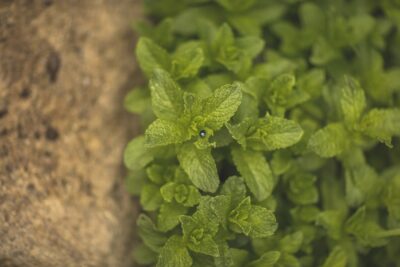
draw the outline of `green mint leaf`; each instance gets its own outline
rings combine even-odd
[[[282,254],[278,251],[270,251],[263,254],[262,254],[260,258],[250,263],[249,267],[274,267],[278,261],[281,255]]]
[[[243,178],[235,176],[230,176],[224,183],[221,189],[220,194],[230,196],[232,206],[236,207],[246,196],[247,191],[246,188]]]
[[[327,158],[333,157],[339,155],[348,149],[350,144],[349,138],[349,134],[341,123],[332,123],[319,130],[310,137],[308,144],[308,148],[314,152],[318,155],[322,157]]]
[[[316,177],[310,174],[304,173],[297,173],[292,175],[291,176],[289,182],[288,198],[296,204],[305,205],[317,203],[319,199],[317,188],[315,186]]]
[[[176,78],[174,79],[190,78],[196,75],[203,64],[204,60],[204,53],[199,43],[193,42],[189,42],[180,46],[174,54],[172,58],[172,71],[171,69],[172,76]]]
[[[290,212],[292,216],[293,219],[297,221],[312,223],[316,221],[318,216],[320,213],[320,211],[316,206],[312,205],[307,205],[303,206],[298,206],[290,210]]]
[[[253,238],[262,238],[270,236],[275,232],[277,228],[277,224],[276,219],[272,212],[263,207],[257,206],[252,206],[250,201],[250,197],[246,197],[234,210],[232,210],[229,216],[229,221],[231,224],[231,229],[236,232],[245,234]]]
[[[171,18],[167,18],[163,20],[160,23],[154,27],[145,22],[141,22],[136,25],[135,26],[136,31],[142,36],[146,37],[153,40],[155,42],[154,43],[158,44],[163,47],[167,47],[167,48],[171,46],[174,38],[173,35],[172,28],[173,24],[173,20]]]
[[[229,250],[230,256],[232,259],[233,265],[232,263],[231,267],[242,267],[245,263],[246,262],[249,255],[249,252],[246,250],[242,249],[230,248]],[[227,267],[225,266],[219,266],[222,267]],[[217,267],[220,267],[217,265],[216,263]]]
[[[268,237],[274,234],[277,229],[278,225],[275,217],[273,213],[265,208],[260,206],[252,206],[250,211],[249,222],[251,226],[251,230],[249,236],[253,238],[263,238]]]
[[[268,115],[265,118],[258,120],[251,130],[247,135],[247,142],[248,146],[256,150],[261,150],[270,151],[289,147],[299,142],[303,135],[303,130],[296,122],[282,118]]]
[[[126,96],[125,96],[123,105],[126,110],[132,113],[139,114],[143,113],[144,112],[149,108],[151,101],[150,96],[148,90],[142,89],[143,88],[139,88],[131,90]]]
[[[317,97],[321,95],[322,90],[324,86],[325,78],[326,75],[323,69],[313,69],[301,76],[300,76],[297,82],[297,87],[298,85],[299,90],[303,91],[307,93],[312,97]]]
[[[179,217],[182,215],[186,214],[188,208],[187,208],[180,204],[178,203],[173,202],[169,203],[165,203],[161,205],[157,218],[157,225],[159,229],[163,232],[166,232],[173,229],[174,228],[179,224]]]
[[[202,116],[204,117],[204,125],[209,128],[215,131],[221,128],[235,113],[241,102],[242,95],[241,88],[241,84],[235,83],[231,85],[226,85],[219,88],[214,91],[213,95],[206,99],[203,104]]]
[[[269,84],[268,80],[261,77],[254,76],[250,76],[246,81],[243,87],[243,92],[246,92],[258,101],[260,100],[265,92],[265,88],[267,88]]]
[[[348,263],[347,255],[346,250],[339,246],[337,246],[333,248],[328,257],[323,264],[323,266],[321,267],[346,267]]]
[[[158,119],[152,123],[146,130],[145,135],[146,146],[149,147],[163,146],[171,144],[177,144],[182,143],[188,140],[190,136],[186,129],[180,124],[176,122]]]
[[[196,205],[200,202],[200,196],[201,198],[200,192],[193,186],[171,182],[166,184],[160,189],[162,197],[163,197],[165,201],[170,202],[175,201],[180,204],[184,205],[186,207],[192,207]]]
[[[235,38],[234,33],[231,27],[227,23],[223,23],[218,29],[216,33],[215,34],[214,39],[211,44],[212,48],[216,51],[218,51],[218,49],[222,49],[225,47],[233,46],[235,42]]]
[[[216,165],[214,159],[211,154],[211,149],[206,149],[200,150],[196,148],[193,144],[187,143],[181,146],[178,150],[178,159],[184,171],[188,174],[189,178],[196,187],[206,192],[215,192],[219,185],[219,177],[217,171]]]
[[[232,155],[235,165],[239,172],[243,177],[246,184],[250,190],[259,201],[263,200],[267,198],[271,195],[274,185],[274,179],[268,163],[262,153],[250,150],[244,150],[238,147],[234,147],[232,150]]]
[[[215,257],[217,257],[219,254],[218,246],[213,239],[213,235],[216,233],[210,232],[207,228],[207,224],[205,224],[201,221],[198,221],[192,217],[186,216],[181,216],[180,219],[182,227],[185,242],[186,242],[189,249],[195,252]]]
[[[395,173],[391,175],[393,176],[388,185],[386,188],[384,195],[384,201],[389,213],[390,217],[391,218],[396,221],[400,221],[400,194],[398,194],[398,193],[400,189],[400,173]]]
[[[207,218],[207,222],[212,222],[218,225],[218,224],[226,228],[228,214],[231,207],[231,196],[221,195],[213,197],[206,196],[201,199],[197,212],[203,218]]]
[[[362,164],[358,164],[351,166],[346,167],[345,175],[346,195],[346,200],[350,207],[359,206],[367,201],[376,200],[381,192],[381,184],[377,174],[373,168],[364,163]]]
[[[274,79],[271,83],[267,90],[266,95],[265,93],[264,99],[268,106],[275,111],[275,109],[280,107],[284,109],[286,107],[287,101],[293,91],[295,83],[295,77],[290,74],[282,74]],[[279,115],[279,112],[276,114]]]
[[[246,197],[246,198],[242,200],[236,208],[230,212],[228,220],[229,221],[231,230],[238,233],[242,233],[248,236],[250,233],[252,229],[250,224],[249,221],[248,223],[251,210],[251,201],[250,197]]]
[[[219,251],[219,256],[214,258],[214,262],[216,267],[232,267],[234,263],[233,264],[233,259],[228,244],[225,242],[220,242],[218,247]]]
[[[149,180],[156,184],[161,186],[162,185],[171,180],[174,175],[175,170],[175,166],[165,166],[158,164],[152,164],[152,165],[146,168],[146,173]]]
[[[387,237],[383,233],[385,232],[378,223],[368,216],[366,207],[362,206],[346,221],[345,228],[346,232],[355,236],[358,242],[363,246],[378,247],[386,245],[388,241],[385,237]]]
[[[236,41],[236,46],[241,50],[242,50],[244,54],[248,57],[253,59],[254,58],[261,53],[265,45],[265,44],[264,40],[258,37],[252,36],[248,36],[246,37],[238,38]]]
[[[400,136],[400,109],[371,109],[362,119],[361,124],[361,128],[362,132],[372,138],[374,138],[381,142],[385,143],[388,147],[392,147],[391,140],[393,136]]]
[[[234,0],[217,0],[218,4],[219,4],[226,9],[230,11],[241,11],[246,10],[248,9],[254,5],[256,1],[254,0],[246,0],[242,1]]]
[[[234,125],[227,123],[226,126],[229,132],[232,136],[242,147],[246,149],[247,145],[246,136],[249,131],[250,126],[254,125],[254,120],[253,120],[249,118],[245,118],[243,121],[238,124]]]
[[[316,222],[316,224],[321,226],[326,230],[329,237],[335,240],[339,240],[341,237],[343,233],[343,231],[342,227],[344,222],[345,216],[345,211],[341,210],[328,210],[321,212],[318,216]]]
[[[182,240],[182,237],[174,235],[170,237],[161,251],[158,260],[156,267],[191,267],[193,262],[193,261],[187,249]]]
[[[139,244],[138,246],[137,244],[133,253],[134,258],[136,263],[143,265],[147,265],[156,263],[157,258],[158,254],[150,249],[144,245],[143,244]]]
[[[138,232],[138,234],[142,240],[145,245],[153,251],[155,252],[159,252],[166,242],[167,238],[164,233],[160,232],[155,226],[151,219],[147,216],[143,214],[140,214],[137,220]]]
[[[358,122],[363,112],[366,107],[366,100],[365,95],[363,90],[360,86],[357,81],[351,78],[347,78],[346,82],[346,86],[342,89],[342,93],[340,101],[341,107],[345,121],[349,126],[353,126],[354,124]]]
[[[281,251],[286,253],[293,254],[297,253],[300,249],[303,243],[304,237],[303,232],[299,231],[296,231],[295,233],[289,234],[282,238],[279,242],[279,246]]]
[[[365,14],[359,14],[361,15],[356,15],[350,18],[348,22],[349,26],[349,33],[351,36],[350,44],[356,44],[360,42],[364,39],[367,38],[368,34],[371,32],[375,25],[375,21],[373,17]]]
[[[290,152],[285,150],[279,150],[275,152],[274,153],[271,162],[271,166],[272,170],[275,175],[280,175],[286,173],[290,168],[293,164],[293,161],[292,156]]]
[[[160,188],[158,186],[151,184],[146,184],[142,187],[142,191],[140,195],[140,205],[142,205],[143,209],[147,211],[154,211],[158,209],[161,205],[163,202],[160,192]]]
[[[301,5],[299,11],[300,20],[306,31],[311,32],[313,36],[314,35],[319,36],[322,30],[323,32],[325,25],[325,20],[326,20],[324,12],[318,4],[307,2]]]
[[[183,93],[180,87],[178,86],[167,72],[161,69],[155,69],[151,77],[149,86],[151,91],[152,106],[155,114],[158,118],[168,120],[174,120],[180,117],[183,112],[184,106]]]
[[[248,251],[242,249],[230,248],[228,244],[225,242],[220,242],[219,245],[219,256],[214,258],[214,261],[215,267],[241,267],[246,265],[246,262],[249,255]]]
[[[159,187],[152,184],[145,184],[142,189],[142,191],[140,197],[140,203],[145,211],[154,211],[158,209],[161,205],[163,201],[160,193],[160,189]]]
[[[236,44],[234,34],[231,28],[227,24],[223,24],[219,29],[211,45],[213,56],[217,62],[223,65],[227,69],[237,74],[243,73],[243,72],[248,70],[251,66],[251,58],[246,55]]]
[[[169,71],[171,67],[171,60],[169,55],[166,50],[156,44],[151,40],[145,37],[141,37],[138,42],[136,49],[136,54],[138,62],[141,68],[145,74],[149,77],[153,76],[153,71],[158,68],[165,69],[163,70]]]
[[[311,63],[315,64],[317,66],[325,65],[329,63],[340,56],[340,53],[333,47],[331,43],[329,43],[326,39],[322,37],[317,39],[312,48],[312,54],[310,59]]]
[[[129,142],[124,151],[123,159],[126,167],[131,170],[138,170],[145,167],[147,165],[151,162],[153,161],[154,157],[152,152],[145,145],[145,137],[143,136],[138,136],[131,141]]]
[[[278,263],[282,266],[299,267],[301,267],[302,266],[300,260],[295,256],[291,254],[286,253],[282,253]]]
[[[186,83],[185,84],[185,91],[189,94],[191,94],[195,96],[199,99],[204,99],[211,96],[213,91],[212,90],[208,83],[203,79],[196,78],[192,78],[191,80]]]
[[[129,171],[126,177],[125,178],[125,183],[127,191],[131,194],[135,196],[139,196],[145,183],[146,183],[146,177],[145,173],[142,169],[141,171]]]

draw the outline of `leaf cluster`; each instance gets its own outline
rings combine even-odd
[[[395,0],[369,1],[315,0],[144,0],[145,7],[152,20],[135,26],[141,36],[136,47],[137,62],[148,80],[147,84],[128,93],[123,104],[127,110],[140,116],[140,123],[143,133],[129,142],[124,152],[124,163],[129,171],[126,180],[128,191],[139,199],[142,211],[137,221],[138,234],[142,242],[134,251],[135,260],[141,265],[163,267],[280,267],[321,266],[325,267],[400,266],[400,149],[400,3]]]

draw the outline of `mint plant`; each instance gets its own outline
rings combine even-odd
[[[137,223],[137,233],[141,240],[134,250],[135,261],[140,265],[163,267],[273,267],[321,266],[325,267],[400,266],[400,98],[400,3],[395,0],[370,1],[308,0],[144,0],[150,20],[139,23],[135,28],[140,35],[136,49],[137,61],[149,83],[129,92],[123,103],[127,110],[138,115],[143,134],[128,143],[124,153],[124,163],[129,171],[126,180],[128,191],[138,198],[141,208]]]

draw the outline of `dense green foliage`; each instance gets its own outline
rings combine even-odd
[[[129,93],[124,102],[126,109],[139,115],[144,134],[129,142],[123,159],[129,171],[127,185],[130,192],[139,197],[142,210],[137,222],[138,232],[142,242],[134,251],[136,261],[143,265],[162,267],[286,267],[309,266],[338,267],[375,266],[400,266],[400,84],[400,0],[394,0],[179,0],[146,0],[145,5],[151,23],[141,23],[136,27],[141,36],[137,44],[136,56],[143,73],[150,83]]]

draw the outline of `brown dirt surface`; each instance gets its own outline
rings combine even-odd
[[[137,74],[133,51],[135,40],[131,27],[132,23],[140,14],[139,1],[133,0],[0,0],[0,266],[39,266],[43,267],[74,266],[132,266],[131,254],[135,207],[123,186],[123,171],[121,156],[124,145],[135,130],[133,119],[122,110],[122,100],[126,90],[131,88]]]

